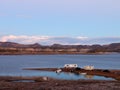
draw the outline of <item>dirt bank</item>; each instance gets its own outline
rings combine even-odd
[[[113,81],[97,80],[59,80],[51,78],[45,77],[0,77],[0,90],[120,90],[120,82],[118,81]]]

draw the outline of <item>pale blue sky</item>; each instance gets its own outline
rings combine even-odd
[[[62,36],[69,37],[75,37],[82,36],[91,38],[106,37],[120,37],[120,0],[0,0],[0,34],[1,36],[8,35],[14,35],[18,36],[22,35],[33,36],[49,36],[58,37]]]

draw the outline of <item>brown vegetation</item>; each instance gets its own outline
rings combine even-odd
[[[49,78],[46,80],[43,79],[43,77],[0,77],[0,90],[120,90],[120,82],[116,81],[112,81],[98,80],[59,80],[51,78]],[[32,80],[35,82],[24,82],[21,80]]]

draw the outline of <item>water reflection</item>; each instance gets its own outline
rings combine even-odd
[[[69,72],[70,73],[66,72],[68,73],[64,73],[67,74],[70,76],[75,76],[79,77],[82,76],[86,79],[94,79],[94,75],[89,75],[86,73],[73,73]],[[60,74],[61,73],[57,74],[60,75]]]
[[[69,75],[73,76],[71,75],[75,76],[74,75],[78,77],[82,77],[81,76],[85,78],[83,79],[94,79],[94,76],[96,75],[89,75],[86,73],[64,73]],[[100,76],[99,75],[99,77],[100,77]]]
[[[89,79],[93,79],[94,77],[94,75],[84,75],[85,78]]]
[[[89,75],[85,73],[72,73],[68,72],[70,73],[64,72],[63,72],[56,75],[59,75],[54,78],[65,79],[72,80],[70,79],[74,80],[85,79],[90,80],[88,79],[99,80],[115,80],[112,78],[102,76],[90,75]]]

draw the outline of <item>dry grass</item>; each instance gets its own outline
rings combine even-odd
[[[59,80],[51,78],[47,78],[47,80],[43,80],[45,79],[42,77],[0,77],[0,90],[120,90],[120,82],[118,81],[113,81],[97,80]],[[21,80],[33,80],[36,82],[21,82]],[[13,82],[17,80],[18,80],[20,81],[18,82]]]

